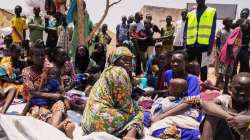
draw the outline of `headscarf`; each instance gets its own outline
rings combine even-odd
[[[133,55],[130,50],[126,47],[118,47],[112,55],[111,58],[111,64],[114,64],[120,57],[124,56],[133,57]]]
[[[75,65],[79,70],[80,68],[80,71],[84,73],[87,69],[90,62],[89,51],[86,47],[84,47],[85,51],[85,56],[81,57],[80,55],[79,57],[78,50],[80,48],[77,48],[75,59]],[[79,60],[84,60],[82,61]]]

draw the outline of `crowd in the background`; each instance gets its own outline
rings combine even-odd
[[[204,0],[197,0],[197,6],[191,11],[183,10],[179,21],[174,22],[175,17],[168,15],[164,26],[160,27],[154,23],[153,16],[149,14],[144,17],[140,12],[121,18],[121,23],[117,25],[115,39],[109,35],[107,24],[103,24],[98,31],[86,45],[79,45],[78,16],[76,1],[72,0],[66,16],[64,8],[54,4],[47,1],[46,6],[47,16],[40,16],[40,7],[34,7],[34,16],[30,18],[22,16],[22,6],[15,6],[15,15],[11,21],[12,33],[4,36],[2,40],[0,67],[0,83],[1,113],[6,113],[10,105],[17,99],[22,99],[26,105],[21,115],[31,116],[48,123],[62,131],[69,137],[73,139],[73,132],[76,126],[66,115],[67,110],[73,110],[83,115],[81,126],[84,135],[103,131],[125,140],[133,140],[139,138],[143,138],[146,134],[155,137],[165,139],[198,140],[225,139],[229,140],[250,139],[250,124],[249,109],[250,88],[249,53],[250,30],[249,9],[243,9],[240,14],[240,18],[235,21],[229,17],[224,19],[222,28],[216,30],[217,13],[215,9],[207,6]],[[84,15],[84,36],[90,35],[94,27],[90,16],[86,10]],[[214,63],[216,82],[209,79],[208,72],[210,64]],[[112,38],[115,42],[115,46],[111,47]],[[74,28],[68,25],[73,22]],[[241,65],[238,73],[238,63]],[[211,56],[215,61],[211,62]],[[107,53],[114,48],[115,50]]]

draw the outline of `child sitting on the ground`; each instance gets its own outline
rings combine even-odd
[[[186,129],[190,130],[189,133],[193,133],[193,138],[198,137],[199,133],[199,121],[200,115],[198,111],[194,109],[188,109],[182,113],[180,114],[182,115],[169,116],[162,118],[161,115],[171,110],[184,102],[188,102],[192,100],[196,100],[194,99],[198,97],[184,97],[184,96],[187,91],[187,84],[186,80],[177,78],[172,80],[171,81],[168,88],[169,96],[170,97],[163,98],[159,98],[153,105],[151,112],[152,119],[151,119],[153,123],[150,128],[150,134],[155,137],[167,139],[165,138],[174,138],[178,139],[182,137],[182,130],[185,131]]]

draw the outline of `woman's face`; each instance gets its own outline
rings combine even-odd
[[[124,56],[120,57],[115,63],[117,66],[121,66],[122,67],[127,71],[129,75],[132,74],[132,57]]]
[[[82,57],[86,55],[86,53],[87,53],[85,48],[83,47],[81,47],[79,48],[77,54],[78,52],[78,55]]]
[[[180,53],[177,53],[173,55],[171,61],[171,66],[174,72],[178,72],[185,71],[185,66],[186,66],[185,62],[184,55]]]

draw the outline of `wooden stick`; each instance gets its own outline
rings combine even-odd
[[[77,13],[78,17],[78,40],[79,46],[84,46],[85,44],[85,36],[84,32],[85,24],[85,10],[86,6],[83,5],[85,5],[85,1],[83,0],[77,0],[77,11],[78,15]]]

